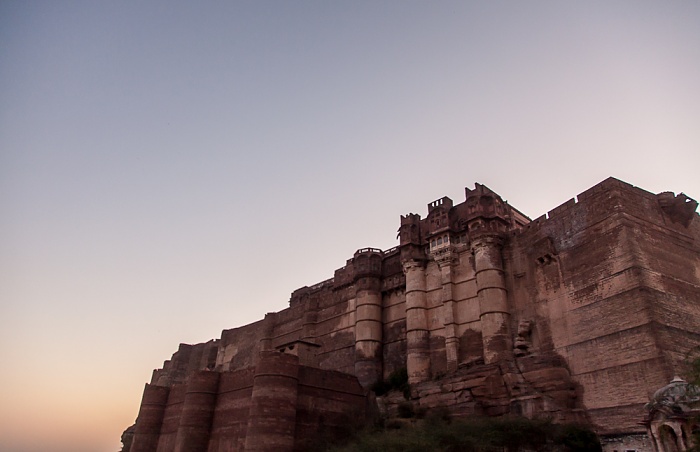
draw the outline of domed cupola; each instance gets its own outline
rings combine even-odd
[[[644,424],[657,452],[683,452],[694,446],[694,435],[699,428],[698,421],[700,413],[700,387],[689,383],[677,376],[668,384],[656,391],[649,402],[644,406],[648,413],[643,423]]]
[[[669,414],[677,414],[686,413],[700,408],[700,387],[689,383],[677,376],[668,384],[656,391],[652,397],[650,402],[644,406],[650,412],[656,410],[663,411]]]

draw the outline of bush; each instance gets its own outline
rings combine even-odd
[[[370,386],[370,390],[376,394],[378,396],[382,396],[389,392],[391,388],[388,384],[388,383],[383,380],[378,380]]]
[[[407,402],[402,402],[404,403],[399,404],[397,408],[398,412],[398,417],[405,419],[410,418],[412,418],[414,415],[413,405],[411,403]]]
[[[396,370],[390,374],[389,378],[389,382],[390,386],[394,388],[399,389],[408,384],[408,376],[406,367]]]
[[[406,368],[401,368],[391,373],[387,381],[380,379],[370,386],[370,390],[374,392],[378,396],[382,396],[393,390],[397,390],[402,392],[406,400],[410,399],[410,386],[408,383],[408,376]]]
[[[427,411],[427,413],[424,417],[428,425],[438,425],[442,423],[449,424],[451,421],[451,415],[449,411],[446,407],[437,407]]]
[[[567,450],[572,452],[603,451],[598,438],[595,433],[583,426],[569,424],[567,425],[558,425],[555,432],[554,443],[564,446]]]
[[[357,436],[354,441],[341,448],[331,449],[339,452],[400,451],[482,452],[501,451],[515,452],[524,450],[545,452],[556,451],[568,451],[572,452],[585,451],[602,451],[601,446],[595,434],[587,428],[575,425],[557,425],[548,420],[532,420],[516,417],[492,418],[476,418],[448,421],[442,420],[437,416],[431,417],[414,425],[395,422],[397,427],[402,424],[401,428],[388,429],[371,433],[364,432]]]

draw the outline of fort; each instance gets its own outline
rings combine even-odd
[[[439,408],[457,416],[498,416],[507,414],[591,424],[608,451],[664,450],[647,432],[645,404],[677,375],[683,375],[689,352],[700,346],[700,226],[696,200],[669,192],[653,194],[611,177],[532,221],[483,184],[465,190],[465,201],[456,204],[447,196],[428,204],[427,217],[411,213],[400,217],[398,246],[387,250],[360,248],[330,279],[293,291],[287,309],[267,314],[259,322],[223,331],[220,338],[202,344],[182,345],[146,385],[136,423],[123,434],[124,451],[305,451],[305,442],[321,429],[329,434],[375,415],[392,416],[403,403],[423,412]],[[410,387],[407,393],[374,394],[377,382],[405,369]],[[690,440],[678,437],[679,449]]]

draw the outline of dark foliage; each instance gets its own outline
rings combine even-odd
[[[381,396],[393,390],[401,391],[407,400],[410,398],[410,387],[408,383],[408,376],[406,368],[401,368],[391,373],[387,380],[379,380],[373,384],[370,388],[377,396]]]
[[[483,452],[522,451],[556,452],[602,451],[601,446],[596,435],[587,428],[574,425],[557,425],[548,420],[531,420],[516,417],[496,418],[476,418],[464,420],[456,420],[444,419],[438,416],[428,416],[425,421],[413,420],[393,423],[391,429],[377,429],[359,432],[346,446],[327,449],[340,452],[402,451]]]

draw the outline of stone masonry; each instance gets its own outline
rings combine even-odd
[[[388,250],[361,248],[327,281],[293,291],[288,307],[252,324],[223,331],[220,339],[181,347],[146,386],[137,422],[123,436],[126,451],[163,451],[304,450],[304,442],[321,427],[333,433],[352,419],[363,419],[376,407],[389,416],[399,403],[411,403],[417,410],[448,409],[454,416],[515,414],[533,418],[547,416],[559,422],[589,422],[601,436],[614,437],[620,444],[645,434],[643,407],[655,390],[663,386],[676,374],[682,374],[686,353],[700,345],[700,223],[695,200],[668,192],[655,195],[611,177],[532,221],[483,184],[465,190],[465,201],[456,205],[447,196],[429,204],[426,219],[413,213],[400,217],[399,246]],[[411,385],[409,402],[393,393],[375,399],[369,391],[373,383],[405,368]]]

